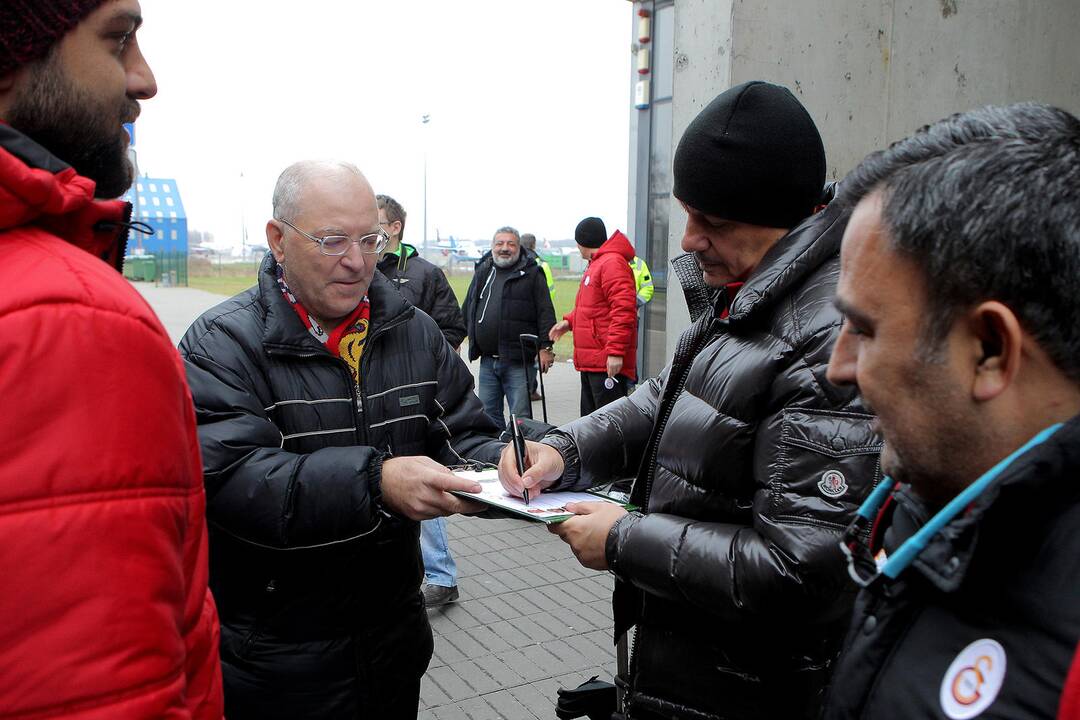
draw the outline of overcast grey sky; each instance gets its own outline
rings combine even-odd
[[[323,0],[142,0],[145,24],[138,38],[159,82],[159,96],[146,102],[135,130],[141,171],[152,176],[176,177],[192,228],[213,231],[216,244],[240,243],[242,207],[251,243],[262,243],[274,180],[285,165],[304,158],[341,158],[358,164],[377,190],[397,197],[409,213],[405,240],[419,244],[423,234],[423,165],[428,156],[428,235],[489,238],[497,227],[508,223],[542,238],[571,238],[576,222],[586,215],[600,215],[612,230],[626,225],[630,57],[631,3],[623,0],[357,0],[350,2]]]

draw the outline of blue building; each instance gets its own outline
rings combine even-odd
[[[188,254],[188,227],[187,218],[175,180],[170,178],[153,178],[141,175],[122,198],[133,205],[132,219],[146,223],[154,229],[153,236],[135,232],[130,233],[127,251],[129,255],[139,254],[139,249],[148,254],[161,255]]]

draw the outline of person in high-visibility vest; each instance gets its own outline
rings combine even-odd
[[[650,271],[648,266],[642,258],[635,256],[629,264],[634,277],[636,292],[637,305],[639,309],[649,302],[652,298],[654,293],[654,287]]]
[[[533,252],[536,256],[537,262],[544,273],[546,279],[548,291],[553,303],[555,299],[555,285],[550,265],[536,252],[536,236],[530,233],[521,234],[521,246]],[[646,266],[646,273],[649,271]]]

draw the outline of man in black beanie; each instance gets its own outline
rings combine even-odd
[[[550,330],[549,337],[554,342],[568,331],[574,333],[573,361],[581,379],[580,411],[583,416],[626,395],[629,387],[636,379],[637,321],[635,284],[629,263],[634,257],[634,250],[626,236],[617,230],[609,239],[603,221],[596,217],[586,217],[575,228],[575,238],[580,254],[588,262],[576,296],[574,309]]]
[[[499,469],[508,491],[584,488],[637,473],[630,500],[642,510],[628,513],[611,504],[585,503],[567,507],[578,515],[554,527],[585,566],[615,574],[615,637],[636,626],[633,656],[623,682],[627,717],[708,719],[816,718],[851,607],[853,592],[838,545],[842,530],[875,482],[880,443],[855,391],[829,386],[824,373],[842,321],[832,302],[839,266],[839,243],[848,216],[837,206],[813,213],[822,202],[825,160],[821,139],[807,111],[787,89],[763,82],[749,82],[720,94],[691,122],[678,145],[674,162],[674,193],[687,213],[681,264],[691,262],[690,281],[712,289],[712,307],[692,309],[696,322],[683,334],[668,368],[629,396],[561,428],[529,448],[531,466],[521,478],[505,453]]]

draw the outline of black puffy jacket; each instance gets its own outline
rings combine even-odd
[[[452,288],[442,270],[418,255],[416,249],[410,245],[401,243],[398,254],[388,254],[379,261],[378,268],[410,303],[432,317],[452,347],[459,348],[466,334],[462,312]]]
[[[500,317],[499,334],[499,356],[514,362],[523,362],[519,336],[525,333],[538,335],[541,347],[551,348],[552,344],[547,335],[556,321],[554,309],[543,271],[537,263],[537,256],[531,251],[522,248],[518,261],[512,268],[517,274],[506,279],[501,298],[481,297],[483,289],[495,269],[491,251],[486,252],[475,265],[475,272],[468,289],[463,311],[470,341],[469,356],[470,362],[480,357],[479,345],[476,341],[476,325],[479,317],[485,312],[498,312]]]
[[[631,497],[645,511],[624,516],[608,535],[606,556],[617,579],[614,601],[616,636],[637,625],[628,682],[630,718],[813,718],[819,713],[823,689],[849,619],[854,593],[837,543],[844,528],[877,479],[880,443],[853,390],[833,388],[825,379],[826,366],[842,319],[831,303],[838,274],[838,250],[846,216],[832,206],[791,231],[770,250],[731,303],[729,317],[718,319],[727,302],[725,291],[680,339],[673,363],[632,395],[566,426],[544,441],[561,450],[568,467],[561,486],[584,487],[637,471]]]
[[[1080,633],[1080,416],[1010,464],[974,501],[930,538],[913,562],[893,579],[881,574],[859,595],[851,628],[827,700],[826,716],[829,720],[978,717],[982,720],[1022,720],[1057,717],[1063,686]],[[872,550],[862,541],[854,549],[864,576],[872,576],[873,556],[882,546],[888,556],[927,523],[930,513],[907,485],[895,489],[877,517]]]
[[[221,650],[228,718],[293,718],[398,717],[410,711],[408,700],[431,658],[432,638],[419,589],[422,567],[418,545],[418,523],[380,512],[371,494],[386,455],[427,455],[446,464],[459,463],[459,455],[494,460],[501,446],[492,440],[496,430],[474,394],[471,373],[428,316],[413,310],[378,271],[372,280],[370,330],[361,365],[362,388],[358,398],[347,366],[310,335],[277,287],[273,257],[268,254],[260,270],[259,285],[210,310],[193,324],[180,344],[196,409],[205,476],[210,544],[211,585],[222,623]]]

